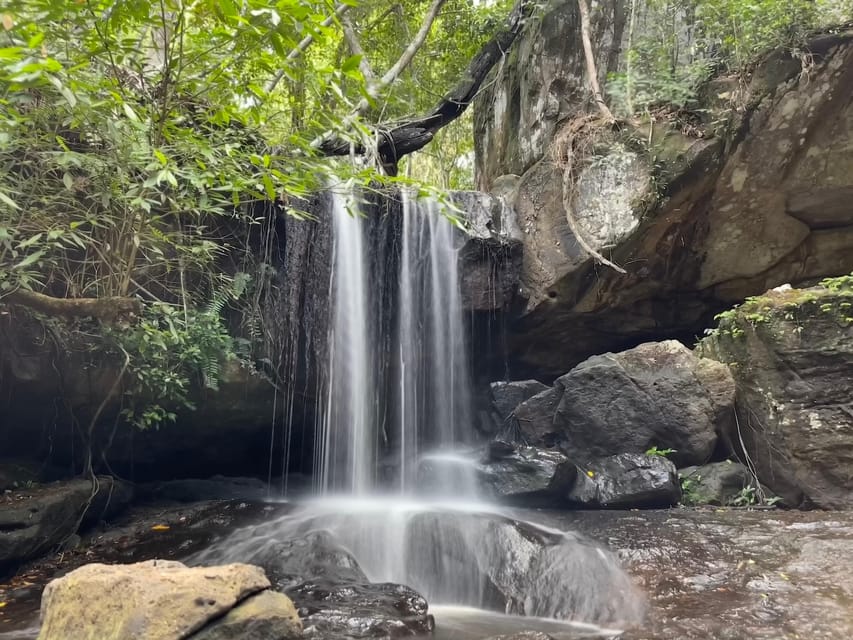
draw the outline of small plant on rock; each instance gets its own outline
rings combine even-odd
[[[660,449],[657,446],[653,446],[647,450],[646,449],[645,455],[650,456],[655,456],[666,457],[672,454],[678,451],[672,448]]]

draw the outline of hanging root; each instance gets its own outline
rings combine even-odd
[[[553,162],[562,172],[562,202],[568,226],[582,249],[600,263],[626,275],[626,270],[604,257],[587,241],[581,228],[575,217],[572,204],[576,194],[577,178],[575,166],[580,165],[594,153],[593,148],[600,132],[611,128],[614,122],[606,117],[598,117],[588,113],[569,120],[556,135],[552,144],[551,153]]]

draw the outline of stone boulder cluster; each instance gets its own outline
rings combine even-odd
[[[704,465],[714,459],[721,438],[730,431],[734,420],[735,384],[727,366],[713,360],[698,357],[676,340],[643,344],[627,351],[597,355],[586,360],[548,386],[532,380],[492,383],[492,417],[497,435],[480,463],[484,487],[500,500],[523,503],[535,499],[550,506],[603,507],[612,508],[672,506],[680,501],[681,490],[677,467]]]

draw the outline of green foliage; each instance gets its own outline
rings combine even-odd
[[[635,13],[630,19],[626,68],[608,76],[607,91],[615,113],[626,116],[647,112],[659,106],[680,109],[689,108],[696,98],[699,88],[715,69],[741,70],[770,49],[786,48],[806,60],[808,54],[800,49],[810,33],[817,29],[853,19],[853,2],[848,0],[700,0],[650,0],[631,3]]]
[[[363,137],[375,135],[364,123],[389,121],[430,108],[504,16],[511,0],[489,3],[448,0],[425,46],[396,83],[375,92],[361,71],[361,57],[349,55],[332,0],[153,0],[80,0],[8,0],[0,10],[0,212],[0,298],[18,289],[33,290],[60,298],[135,296],[149,304],[139,325],[110,334],[130,357],[127,417],[143,429],[174,418],[175,408],[188,407],[188,390],[195,379],[215,388],[222,356],[252,349],[246,340],[231,341],[219,319],[224,308],[252,283],[247,273],[229,279],[223,265],[233,262],[252,272],[265,273],[262,258],[245,253],[243,238],[257,233],[256,201],[273,201],[295,216],[298,199],[333,178],[366,187],[384,178],[374,166],[318,157],[313,144],[321,134],[335,131]],[[410,42],[430,3],[426,0],[402,4],[385,0],[344,0],[374,71],[380,76]],[[447,176],[442,186],[470,185],[470,171],[456,161],[472,149],[471,132],[457,125],[441,135],[441,154],[420,158],[410,175]],[[369,99],[368,113],[353,117],[353,106],[364,97]],[[251,327],[256,309],[243,310]]]
[[[157,427],[164,422],[175,421],[177,410],[195,408],[189,398],[194,384],[214,390],[218,389],[221,362],[234,356],[234,344],[218,313],[211,309],[185,311],[180,308],[160,303],[147,305],[142,319],[132,328],[112,331],[112,337],[128,359],[126,375],[129,382],[125,390],[127,404],[123,412],[125,418],[140,429]]]
[[[686,476],[679,474],[679,478],[682,492],[681,504],[687,506],[695,506],[703,503],[705,500],[701,491],[701,485],[702,479],[701,475],[696,475]]]
[[[645,455],[650,456],[655,456],[666,457],[672,454],[677,452],[677,450],[670,448],[660,449],[656,446],[652,446],[651,448],[645,451]]]
[[[795,48],[801,44],[810,31],[819,24],[814,0],[702,0],[694,5],[704,47],[733,67],[741,67],[752,61],[756,55],[777,47]]]
[[[840,293],[846,295],[853,295],[853,273],[837,277],[826,278],[820,281],[820,286],[836,293]]]

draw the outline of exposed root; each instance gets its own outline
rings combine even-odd
[[[556,135],[552,144],[551,151],[553,163],[562,170],[562,202],[568,226],[582,249],[600,263],[626,275],[626,270],[606,258],[593,247],[586,238],[574,214],[572,203],[576,193],[577,177],[574,166],[580,165],[589,157],[593,155],[593,148],[600,132],[611,129],[614,123],[610,118],[585,114],[568,121]]]

